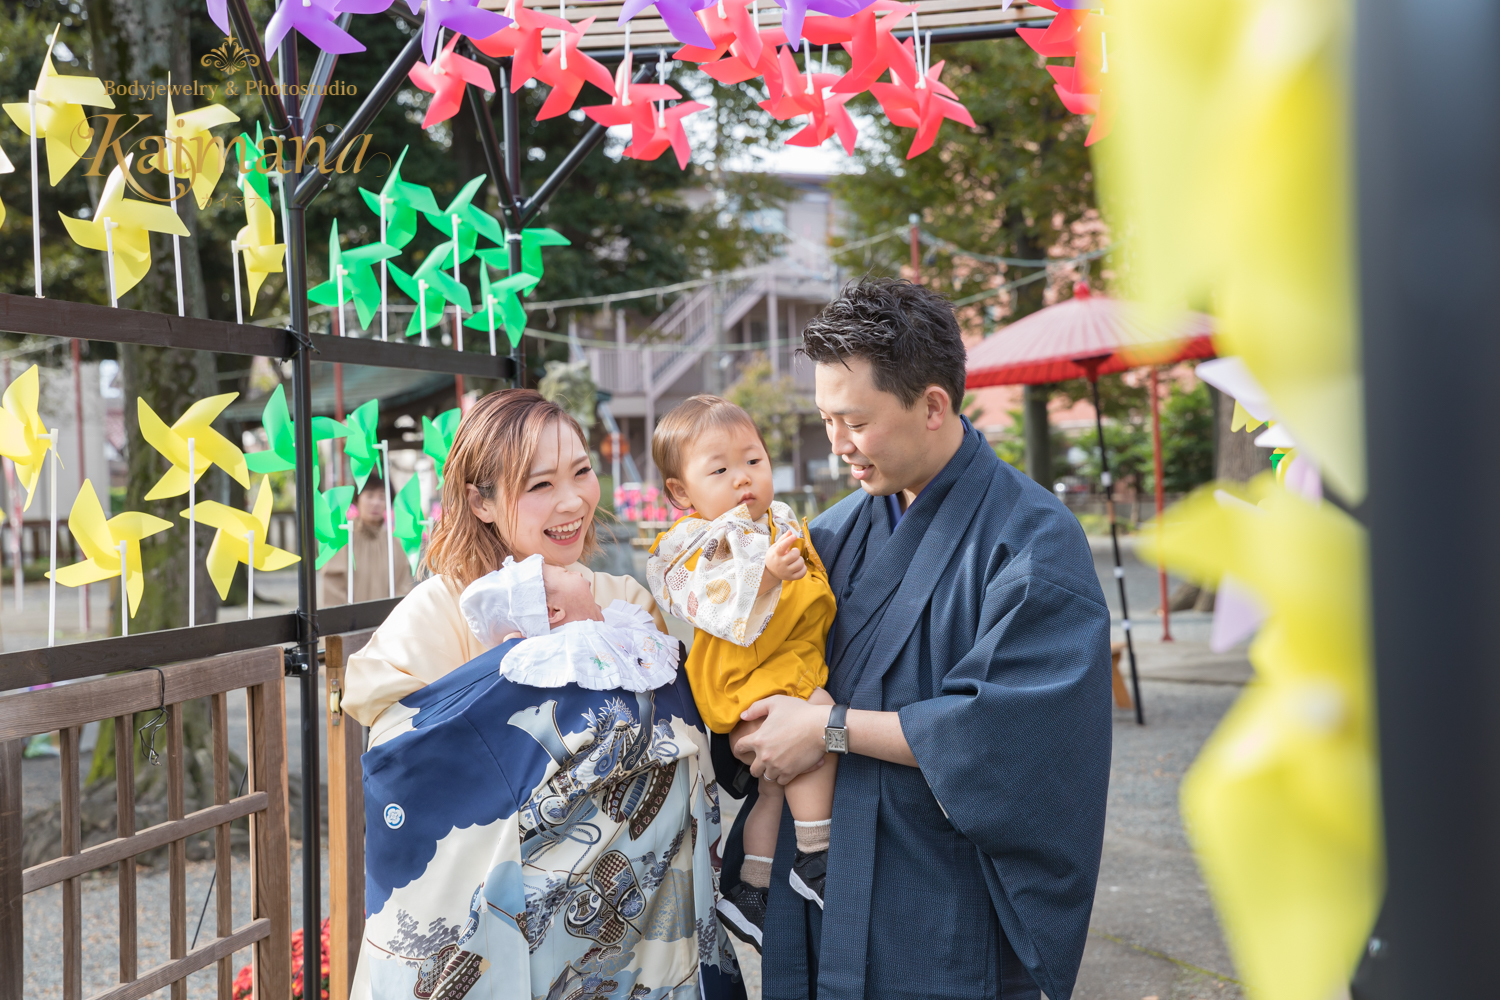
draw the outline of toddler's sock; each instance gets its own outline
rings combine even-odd
[[[769,857],[746,855],[742,864],[740,875],[741,881],[750,886],[761,889],[769,889],[773,859]]]
[[[813,822],[795,821],[795,833],[797,849],[802,852],[810,854],[828,850],[830,843],[831,819]]]

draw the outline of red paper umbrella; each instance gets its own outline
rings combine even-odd
[[[1135,305],[1092,293],[1081,283],[1072,298],[1034,313],[982,341],[968,352],[966,386],[970,388],[1014,384],[1044,384],[1080,378],[1095,380],[1100,376],[1140,366],[1214,357],[1211,318],[1192,312],[1173,322],[1153,322]]]

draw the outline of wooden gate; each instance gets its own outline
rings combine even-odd
[[[22,1000],[24,987],[23,896],[61,882],[63,914],[63,1000],[82,1000],[81,875],[118,865],[120,984],[93,996],[91,1000],[137,1000],[170,985],[173,1000],[185,998],[187,975],[217,963],[218,998],[230,998],[233,952],[253,946],[257,997],[283,998],[291,996],[290,899],[283,655],[275,646],[0,697],[0,1000]],[[22,748],[27,736],[54,731],[60,734],[62,779],[62,857],[26,869],[21,868]],[[79,741],[82,726],[105,718],[114,718],[117,771],[118,837],[81,851]],[[135,856],[165,845],[168,849],[170,959],[152,968],[138,971]],[[135,829],[134,713],[160,709],[165,711],[168,820],[139,831]],[[204,697],[210,698],[215,805],[184,815],[184,754],[181,703]],[[186,837],[215,830],[216,937],[187,951]],[[234,928],[231,908],[230,823],[249,817],[252,920]],[[244,794],[234,796],[229,767],[228,692],[246,688],[248,769]]]
[[[365,874],[364,845],[365,823],[361,760],[364,747],[363,726],[342,712],[340,704],[345,685],[347,658],[366,646],[374,629],[326,637],[325,660],[327,703],[327,747],[329,850],[329,981],[328,1000],[347,1000],[363,935]]]

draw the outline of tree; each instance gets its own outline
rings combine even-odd
[[[742,369],[739,378],[725,391],[725,398],[745,409],[764,438],[769,456],[773,463],[783,458],[799,431],[800,423],[797,400],[798,390],[793,379],[785,375],[773,379],[770,363],[763,353],[756,352]]]

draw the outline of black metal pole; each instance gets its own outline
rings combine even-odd
[[[1494,941],[1500,937],[1500,799],[1500,728],[1493,716],[1500,697],[1493,618],[1500,603],[1500,526],[1492,499],[1500,489],[1500,465],[1494,458],[1495,373],[1500,370],[1500,320],[1492,290],[1500,259],[1500,70],[1493,43],[1500,35],[1500,5],[1482,3],[1447,4],[1441,19],[1416,0],[1370,0],[1357,6],[1355,76],[1359,274],[1369,495],[1359,512],[1369,528],[1372,616],[1387,876],[1383,929],[1390,938],[1369,964],[1389,968],[1392,997],[1476,997],[1494,994]]]
[[[240,43],[252,56],[249,69],[260,87],[262,102],[270,120],[272,131],[279,134],[286,134],[288,129],[288,116],[285,103],[276,88],[263,45],[244,0],[228,0],[227,11]]]
[[[286,240],[288,245],[290,271],[287,282],[292,329],[297,345],[293,360],[292,393],[296,463],[295,490],[300,561],[297,565],[299,621],[299,697],[301,740],[303,874],[304,992],[317,989],[322,960],[321,941],[320,787],[321,783],[320,710],[317,686],[317,655],[315,557],[317,549],[313,516],[313,470],[317,457],[312,437],[311,380],[311,347],[308,341],[307,258],[305,203],[293,198],[288,206]],[[279,49],[278,68],[282,82],[289,87],[299,81],[295,32],[289,32]],[[294,89],[285,90],[289,135],[301,135],[300,102]]]
[[[316,129],[327,86],[330,82],[338,60],[338,54],[321,49],[315,63],[307,94],[308,99],[302,110],[302,136],[309,139]],[[346,30],[352,22],[353,14],[346,11],[337,18],[336,23],[339,28]]]
[[[521,181],[520,160],[519,106],[516,94],[512,93],[510,86],[511,61],[506,59],[497,73],[497,80],[500,91],[504,137],[504,176],[517,210],[516,225],[508,227],[507,238],[511,274],[519,274],[522,264],[522,239],[520,231],[527,216],[527,203]],[[514,385],[520,387],[525,385],[524,332],[511,352],[516,374]]]
[[[477,134],[492,178],[496,185],[505,226],[508,230],[521,228],[520,213],[503,164],[500,148],[489,106],[480,88],[467,84],[466,97],[476,121]]]
[[[1095,416],[1101,467],[1101,481],[1104,486],[1113,552],[1114,574],[1117,583],[1130,669],[1130,673],[1136,720],[1139,725],[1144,725],[1144,719],[1135,652],[1133,647],[1132,626],[1129,615],[1123,567],[1114,508],[1112,478],[1109,467],[1102,425],[1102,413],[1097,378],[1092,378],[1090,383]]]

